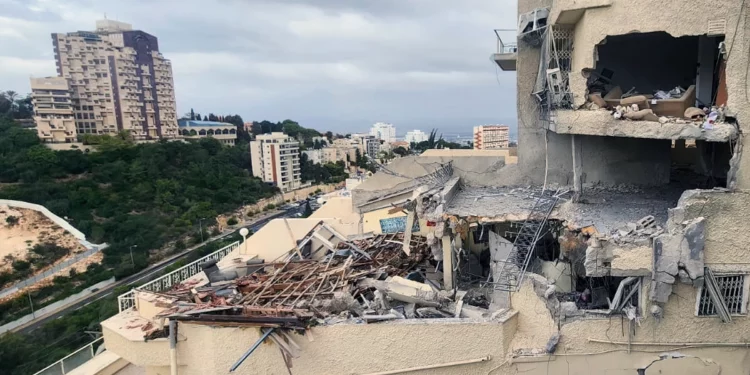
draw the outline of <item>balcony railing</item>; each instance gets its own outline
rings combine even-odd
[[[503,42],[499,32],[513,31],[515,35],[515,30],[503,29],[495,29],[494,31],[497,39],[496,44],[496,53],[492,55],[492,60],[504,71],[516,71],[516,63],[518,48],[517,43]]]
[[[88,344],[36,373],[33,375],[63,375],[68,373],[93,358],[96,354],[98,347],[103,344],[103,338],[101,337]]]
[[[223,248],[159,278],[142,285],[128,292],[118,296],[118,301],[119,311],[121,312],[135,306],[135,290],[140,290],[157,292],[169,289],[174,286],[201,272],[200,264],[209,260],[214,260],[219,261],[234,250],[241,244],[237,241]]]
[[[497,39],[497,48],[496,53],[500,54],[517,53],[517,43],[513,42],[511,43],[507,42],[503,42],[498,32],[509,31],[505,29],[495,29],[494,31],[496,35]]]

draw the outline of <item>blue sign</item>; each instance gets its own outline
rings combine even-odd
[[[407,216],[399,216],[401,217],[396,217],[384,219],[380,219],[380,224],[382,233],[396,233],[405,232],[406,226]],[[418,232],[420,229],[418,220],[415,220],[413,225],[412,232]]]

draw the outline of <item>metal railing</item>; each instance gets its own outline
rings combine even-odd
[[[97,339],[73,352],[65,357],[37,372],[33,375],[63,375],[68,373],[93,358],[97,354],[97,350],[102,343],[103,338],[101,337]]]
[[[509,31],[517,31],[514,29],[495,29],[494,31],[496,35],[497,39],[497,54],[517,53],[517,43],[504,43],[498,32]]]
[[[214,260],[219,261],[239,246],[241,242],[237,241],[229,245],[171,272],[156,279],[146,283],[130,291],[118,296],[118,300],[119,312],[129,309],[135,305],[135,290],[143,290],[157,292],[169,289],[173,286],[201,272],[200,264],[209,260]]]

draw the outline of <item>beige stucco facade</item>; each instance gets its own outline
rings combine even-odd
[[[141,31],[133,30],[130,24],[109,20],[97,21],[95,32],[81,31],[69,33],[53,33],[52,38],[58,75],[67,80],[75,114],[77,134],[115,134],[120,131],[129,131],[135,139],[178,138],[177,119],[171,63],[158,50],[156,38]],[[144,43],[149,45],[144,49]]]
[[[34,109],[34,119],[37,129],[37,134],[41,141],[47,143],[68,143],[75,142],[77,133],[74,114],[68,84],[66,79],[61,77],[48,77],[44,78],[31,78],[32,102]]]

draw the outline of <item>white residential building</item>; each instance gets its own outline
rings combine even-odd
[[[389,123],[385,123],[379,122],[373,125],[370,131],[370,135],[372,135],[381,140],[387,143],[391,142],[396,141],[396,127]]]
[[[272,183],[284,192],[293,190],[297,188],[301,185],[301,174],[299,154],[299,142],[293,138],[281,132],[273,132],[275,133],[258,135],[255,141],[250,142],[250,148],[252,167],[254,176],[261,178],[265,182]]]
[[[301,152],[306,155],[308,160],[313,164],[321,164],[323,160],[323,149],[319,149],[315,150],[308,150]]]
[[[413,143],[411,142],[417,143],[425,141],[429,140],[428,139],[428,135],[422,131],[420,130],[413,130],[408,132],[407,132],[404,139],[406,142]]]
[[[486,150],[508,148],[509,144],[509,127],[505,125],[484,125],[482,126],[475,126],[473,131],[474,139],[474,149],[481,150]]]

